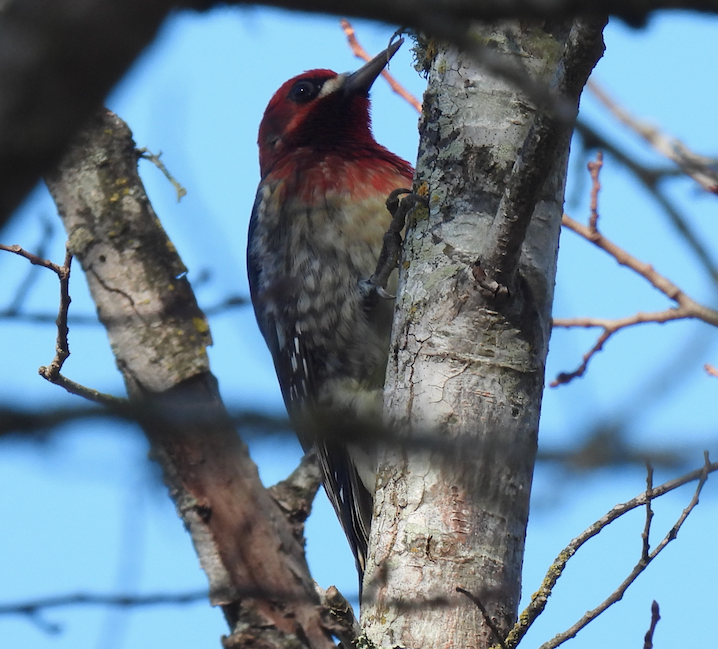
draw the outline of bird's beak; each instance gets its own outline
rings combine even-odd
[[[358,94],[362,94],[367,95],[372,85],[376,79],[381,73],[389,61],[405,40],[401,38],[391,45],[385,50],[380,53],[358,70],[348,76],[342,88],[345,97]]]

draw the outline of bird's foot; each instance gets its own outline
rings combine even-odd
[[[417,206],[422,205],[428,207],[428,203],[425,197],[413,193],[408,189],[402,188],[392,191],[386,201],[386,206],[392,217],[389,227],[384,236],[382,248],[374,274],[368,279],[360,280],[360,286],[367,295],[375,294],[384,299],[392,299],[396,298],[385,290],[392,271],[397,267],[403,241],[400,233],[404,229],[406,218]]]

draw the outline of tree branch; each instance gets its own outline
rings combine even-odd
[[[106,405],[117,405],[123,400],[87,387],[69,379],[61,374],[62,367],[70,355],[68,336],[69,332],[68,323],[68,312],[71,301],[69,290],[72,255],[68,247],[63,265],[61,266],[27,251],[18,245],[9,246],[0,244],[0,250],[12,252],[27,259],[31,264],[52,270],[58,277],[60,285],[60,302],[58,314],[55,320],[57,331],[55,356],[49,366],[41,366],[38,371],[41,376],[50,382],[64,388],[70,393]]]
[[[547,572],[539,590],[534,594],[530,603],[521,614],[518,621],[504,642],[509,649],[517,646],[533,623],[543,611],[554,587],[571,557],[590,539],[597,535],[611,523],[631,510],[648,504],[652,501],[690,482],[698,480],[698,484],[691,501],[672,528],[657,547],[650,554],[647,560],[642,556],[626,580],[600,605],[585,615],[567,631],[558,635],[551,641],[542,645],[540,649],[553,649],[566,640],[575,636],[577,632],[611,605],[620,599],[627,588],[647,566],[676,536],[679,529],[698,502],[698,497],[710,473],[718,471],[718,462],[710,463],[706,451],[703,466],[680,477],[650,489],[629,501],[614,507],[568,544],[557,557]]]
[[[704,468],[700,470],[697,487],[689,504],[682,512],[677,521],[653,551],[645,557],[642,551],[641,557],[625,580],[619,585],[613,593],[596,607],[585,614],[574,625],[564,632],[556,635],[552,640],[542,645],[539,649],[554,649],[575,636],[582,629],[611,606],[621,600],[627,589],[671,541],[675,540],[680,529],[687,518],[699,502],[699,496],[707,479],[709,473],[715,470],[709,459],[706,451]],[[644,495],[646,500],[646,506],[650,506],[650,501],[655,497],[653,490],[649,489]],[[647,524],[647,532],[650,527],[650,519]]]
[[[718,194],[718,171],[714,168],[718,160],[696,154],[679,140],[664,133],[658,128],[634,117],[631,113],[612,99],[606,91],[595,81],[589,80],[587,86],[592,93],[610,112],[617,119],[641,137],[659,153],[675,163],[684,174],[692,178],[706,191],[710,193]]]
[[[660,185],[660,181],[669,176],[665,170],[658,170],[647,167],[636,160],[617,144],[604,137],[584,121],[579,120],[576,124],[576,131],[582,138],[585,147],[595,149],[601,149],[627,168],[652,196],[668,219],[714,282],[718,283],[718,266],[711,251],[706,247],[700,236],[663,189]]]
[[[564,214],[562,224],[612,256],[618,263],[631,269],[670,299],[676,302],[678,306],[656,312],[641,312],[619,319],[607,319],[587,317],[581,318],[554,318],[553,327],[571,328],[576,327],[600,327],[604,330],[595,344],[583,357],[581,365],[574,371],[560,373],[550,385],[556,387],[583,375],[592,357],[601,350],[610,337],[622,329],[639,324],[648,323],[661,323],[681,319],[698,319],[711,325],[718,326],[718,311],[702,305],[691,298],[681,289],[655,270],[651,265],[641,261],[609,240],[599,232],[581,224]]]
[[[645,279],[654,287],[670,299],[676,302],[678,306],[658,312],[649,313],[639,312],[631,316],[619,319],[581,318],[553,318],[553,326],[566,328],[577,327],[600,327],[604,329],[594,346],[583,357],[582,362],[578,368],[571,372],[561,372],[550,385],[554,387],[567,383],[584,374],[592,357],[601,350],[610,337],[622,329],[642,323],[664,323],[672,320],[685,319],[698,319],[718,327],[718,311],[702,305],[698,303],[688,296],[677,286],[656,271],[651,265],[641,261],[606,238],[598,231],[598,196],[600,189],[599,176],[603,161],[603,156],[599,150],[596,162],[590,162],[588,166],[592,181],[590,210],[591,214],[588,226],[582,225],[564,213],[561,225],[570,229],[609,254],[621,265],[626,266]]]
[[[233,633],[225,640],[225,647],[261,641],[263,647],[313,647],[325,649],[334,646],[321,625],[317,598],[302,550],[284,516],[259,481],[258,474],[223,405],[207,361],[206,346],[211,343],[208,325],[194,298],[183,265],[152,210],[136,171],[137,155],[129,129],[114,114],[104,111],[83,130],[59,167],[47,180],[69,236],[68,246],[83,266],[100,319],[105,326],[131,399],[157,416],[140,419],[179,512],[191,535],[202,566],[208,576],[211,603],[222,606]]]

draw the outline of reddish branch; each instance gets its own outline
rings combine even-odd
[[[353,53],[357,57],[367,62],[373,59],[358,41],[356,37],[354,28],[348,20],[342,19],[340,22],[342,29],[347,37],[348,42]],[[399,95],[415,108],[417,112],[421,113],[422,107],[418,99],[410,93],[385,69],[381,74],[387,81],[392,90]]]
[[[679,208],[676,202],[663,187],[662,181],[670,176],[675,177],[676,169],[667,170],[651,167],[638,161],[616,142],[609,140],[584,121],[578,120],[574,131],[582,137],[584,147],[591,149],[600,149],[609,154],[613,160],[624,166],[655,201],[664,215],[694,255],[696,260],[710,276],[718,284],[718,265],[713,258],[713,253],[705,244],[699,234]]]
[[[590,317],[564,318],[554,318],[553,327],[572,328],[578,327],[585,328],[601,327],[603,331],[592,348],[583,357],[582,362],[576,370],[559,374],[550,385],[554,387],[567,383],[584,374],[592,357],[601,350],[610,337],[622,329],[639,324],[648,323],[664,323],[672,320],[685,319],[698,319],[718,327],[718,311],[702,305],[691,298],[680,288],[655,270],[652,265],[641,261],[608,239],[596,229],[598,218],[597,196],[600,189],[599,176],[601,160],[600,152],[597,161],[589,164],[592,180],[591,218],[589,226],[583,225],[564,214],[562,221],[563,226],[575,232],[610,255],[621,265],[628,267],[671,300],[675,302],[677,306],[654,312],[639,312],[627,317],[616,319],[610,319]]]
[[[601,187],[599,178],[601,169],[603,165],[603,153],[598,150],[596,157],[596,161],[589,162],[587,166],[592,180],[592,185],[590,205],[590,211],[591,215],[589,221],[589,226],[592,233],[597,233],[597,227],[599,215],[598,212],[598,197]]]

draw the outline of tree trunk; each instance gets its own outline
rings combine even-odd
[[[387,420],[405,442],[381,449],[362,621],[368,639],[383,647],[446,648],[488,647],[504,639],[517,618],[525,535],[536,447],[571,126],[581,88],[603,50],[601,32],[605,21],[579,22],[543,26],[513,23],[473,28],[465,44],[471,53],[429,42],[423,52],[430,57],[429,86],[425,96],[415,190],[429,199],[429,213],[417,211],[407,227],[385,394]],[[506,81],[508,69],[513,79],[530,78],[519,86]],[[504,68],[504,77],[490,73],[498,67]]]

